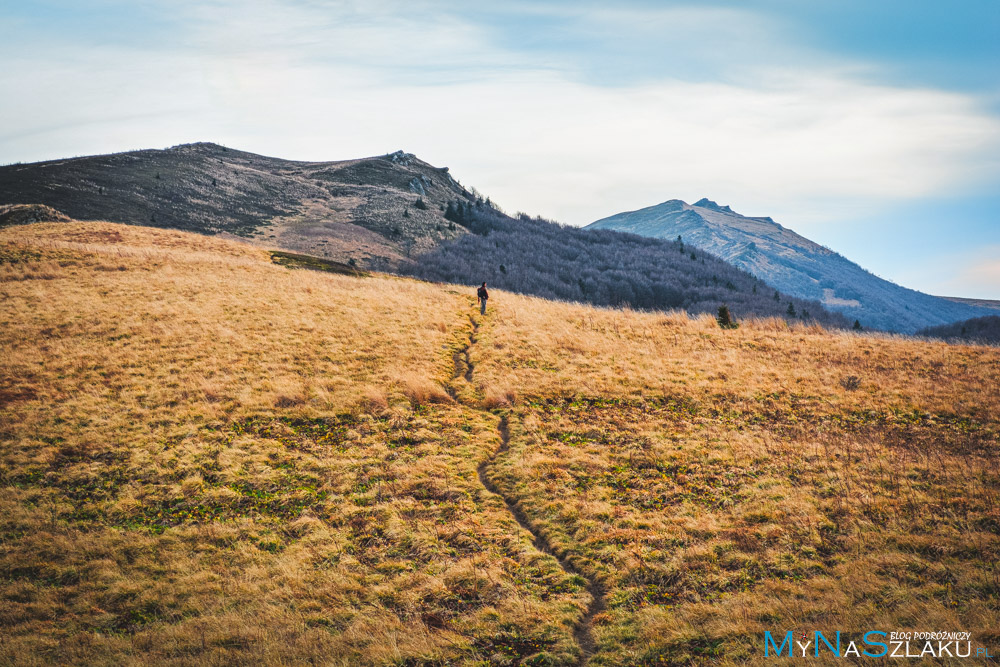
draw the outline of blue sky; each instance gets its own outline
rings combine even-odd
[[[881,276],[930,293],[1000,298],[1000,2],[967,0],[949,3],[914,0],[761,0],[757,2],[528,2],[450,3],[430,0],[339,2],[312,0],[38,1],[0,5],[0,59],[0,163],[209,141],[291,159],[342,159],[405,149],[452,172],[512,211],[525,211],[576,225],[677,197],[690,202],[706,196],[748,215],[765,215],[851,258]]]

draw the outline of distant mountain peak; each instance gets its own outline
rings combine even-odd
[[[222,145],[212,142],[193,142],[191,143],[181,144],[170,147],[168,150],[175,151],[198,151],[221,152],[229,152],[228,148]]]
[[[415,155],[411,153],[408,153],[402,150],[398,150],[386,155],[384,158],[395,164],[399,164],[403,166],[409,166],[412,160],[416,159]]]
[[[677,199],[671,199],[658,204],[653,208],[666,212],[679,212],[685,209],[687,205],[684,201]]]
[[[615,230],[670,240],[681,236],[685,244],[713,254],[755,275],[780,291],[799,298],[815,300],[827,307],[861,321],[865,327],[897,331],[912,332],[922,328],[988,314],[986,310],[962,303],[956,303],[907,289],[873,275],[840,255],[782,226],[769,217],[745,217],[707,198],[703,198],[691,205],[673,200],[635,211],[620,213],[594,222],[587,228]]]
[[[720,212],[734,214],[736,213],[727,205],[721,206],[714,201],[707,198],[702,198],[691,206],[704,208]]]

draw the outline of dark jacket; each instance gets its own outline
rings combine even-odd
[[[480,286],[477,291],[477,299],[488,299],[488,293],[485,287]]]

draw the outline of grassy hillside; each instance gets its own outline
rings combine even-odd
[[[738,330],[720,330],[711,318],[599,309],[495,292],[486,317],[479,316],[469,289],[377,275],[364,277],[280,266],[263,250],[213,237],[113,223],[46,223],[0,230],[0,660],[6,664],[307,664],[435,665],[755,663],[762,657],[762,631],[963,630],[988,647],[1000,643],[1000,470],[997,460],[1000,350],[822,330],[777,320],[745,321]]]

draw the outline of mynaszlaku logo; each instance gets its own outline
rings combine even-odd
[[[822,631],[816,631],[811,635],[802,632],[796,639],[794,631],[786,631],[780,638],[780,644],[770,631],[764,631],[764,657],[830,657],[907,658],[995,658],[996,654],[990,652],[988,648],[974,643],[969,632],[888,632],[873,630],[858,635],[836,632],[832,642]]]

